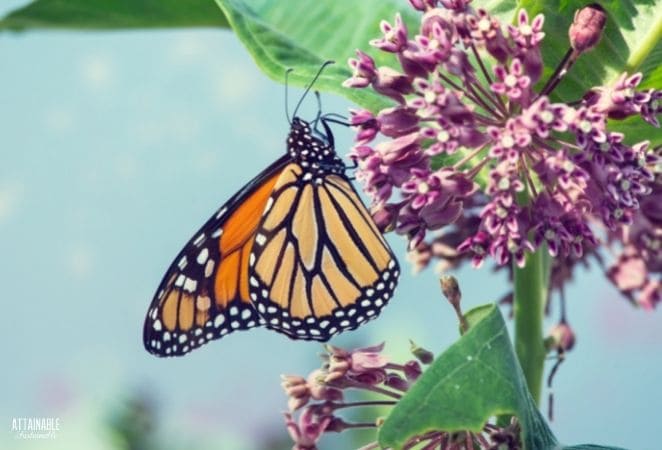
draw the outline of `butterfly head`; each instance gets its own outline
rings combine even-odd
[[[345,166],[343,162],[336,154],[333,144],[333,136],[327,123],[323,120],[319,120],[324,128],[324,132],[318,131],[311,127],[311,124],[298,117],[293,117],[290,130],[287,140],[287,146],[288,152],[292,159],[301,165],[304,169],[308,169],[312,172],[327,172],[341,173],[345,171]]]

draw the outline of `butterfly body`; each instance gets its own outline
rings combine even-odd
[[[326,341],[339,332],[355,328],[378,315],[389,300],[397,283],[399,268],[395,258],[345,174],[346,167],[334,150],[333,136],[326,122],[321,120],[325,133],[314,131],[307,122],[294,117],[287,140],[287,153],[262,172],[223,205],[194,236],[175,259],[161,282],[146,317],[143,335],[146,350],[158,356],[177,356],[234,331],[262,325],[295,339]]]

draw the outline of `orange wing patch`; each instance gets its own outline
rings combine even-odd
[[[277,173],[265,182],[232,213],[223,226],[219,242],[220,262],[217,266],[214,284],[214,291],[216,303],[219,307],[224,308],[232,301],[238,298],[243,302],[250,303],[248,274],[249,262],[249,257],[253,244],[253,237],[255,232],[280,173]]]

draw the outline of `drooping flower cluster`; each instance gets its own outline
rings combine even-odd
[[[607,129],[607,119],[620,119],[638,114],[652,126],[659,126],[657,115],[662,111],[662,90],[637,90],[642,74],[622,75],[612,85],[590,89],[584,97],[570,104],[555,103],[548,97],[580,55],[598,44],[607,14],[595,5],[579,10],[570,29],[570,47],[563,62],[539,91],[533,90],[544,72],[540,48],[544,38],[542,14],[530,20],[524,9],[518,13],[517,24],[504,27],[484,9],[471,10],[469,0],[410,0],[411,5],[422,14],[419,29],[412,33],[398,14],[394,23],[381,22],[382,37],[369,42],[375,48],[395,55],[401,68],[378,67],[368,54],[357,50],[357,58],[349,60],[354,75],[344,83],[347,87],[371,88],[397,103],[375,114],[362,110],[352,112],[351,122],[358,130],[352,157],[358,164],[357,177],[373,200],[372,213],[379,227],[407,236],[416,266],[425,267],[433,256],[443,257],[449,265],[468,257],[477,268],[489,255],[501,267],[512,261],[522,267],[526,254],[544,245],[563,270],[590,254],[595,254],[600,243],[621,245],[625,250],[608,276],[628,296],[638,295],[638,302],[650,308],[660,300],[660,246],[662,231],[660,218],[661,155],[645,141],[629,146],[624,135]],[[631,281],[634,264],[641,270],[639,279]],[[437,230],[443,233],[426,241],[427,232]]]
[[[375,414],[375,420],[370,422],[348,422],[338,416],[337,412],[354,408],[392,408],[422,373],[422,364],[430,364],[433,359],[432,353],[412,343],[411,351],[416,358],[401,364],[394,363],[382,353],[384,345],[382,344],[350,351],[327,345],[322,367],[313,371],[306,378],[295,375],[282,376],[282,386],[288,397],[289,412],[285,413],[286,426],[294,443],[293,450],[317,450],[317,444],[324,433],[337,432],[359,428],[377,429],[381,420]],[[481,433],[466,432],[454,433],[434,431],[413,438],[404,446],[409,449],[422,444],[417,448],[492,449],[520,449],[518,421],[514,421],[504,428],[488,422]],[[346,401],[350,390],[362,391],[378,398],[374,400]],[[379,449],[379,445],[375,442],[364,446],[362,450]]]

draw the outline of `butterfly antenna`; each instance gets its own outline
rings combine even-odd
[[[314,126],[313,127],[314,131],[318,132],[318,127],[321,116],[322,115],[321,98],[319,91],[315,90],[314,92],[317,100],[318,106],[318,111],[316,116],[313,122]]]
[[[293,71],[293,69],[292,68],[288,68],[285,73],[285,114],[288,122],[291,126],[292,122],[289,114],[288,97],[289,99],[288,90],[288,79],[289,73]]]
[[[330,60],[324,62],[313,79],[309,84],[306,89],[304,93],[297,104],[293,114],[295,118],[300,106],[312,87],[315,83],[321,74],[324,69],[329,65],[333,64],[335,62]]]

